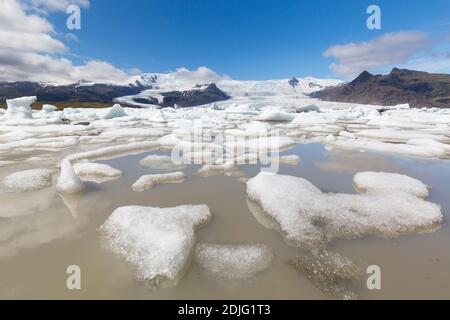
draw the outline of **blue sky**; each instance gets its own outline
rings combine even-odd
[[[283,78],[291,75],[325,77],[335,77],[329,67],[332,59],[325,59],[322,54],[331,45],[367,41],[384,33],[406,30],[419,30],[429,32],[432,38],[439,38],[450,34],[450,0],[418,1],[405,0],[375,1],[348,0],[344,1],[318,0],[173,0],[168,1],[146,0],[121,1],[113,0],[93,0],[89,9],[82,11],[82,30],[75,32],[79,37],[79,42],[71,44],[72,51],[86,58],[97,58],[108,61],[122,68],[136,67],[145,71],[168,71],[180,67],[194,68],[204,65],[218,72],[227,74],[233,78],[252,79]],[[369,30],[366,26],[367,15],[366,10],[370,4],[378,4],[382,11],[382,30]],[[61,18],[56,25],[63,28],[65,22]]]
[[[53,49],[42,52],[32,51],[53,60],[60,67],[48,66],[50,70],[69,70],[86,64],[90,61],[103,61],[128,74],[136,68],[144,72],[161,72],[172,71],[180,67],[192,69],[203,66],[236,79],[257,79],[286,78],[294,75],[339,78],[351,78],[364,67],[374,72],[386,72],[393,66],[403,66],[437,72],[450,72],[450,0],[396,0],[376,1],[354,0],[136,0],[129,1],[109,0],[58,0],[58,6],[54,0],[0,0],[8,2],[17,2],[28,5],[26,13],[30,15],[38,15],[53,26],[54,32],[43,31],[64,45],[63,52]],[[81,3],[81,30],[70,31],[66,27],[67,16],[61,3]],[[366,26],[367,15],[366,10],[370,4],[380,5],[382,15],[382,30],[369,30]],[[76,73],[84,74],[85,69],[77,68]],[[11,77],[23,74],[16,70]],[[10,72],[11,65],[3,69]]]

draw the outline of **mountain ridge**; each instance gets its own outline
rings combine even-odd
[[[450,108],[450,75],[442,74],[436,74],[419,71],[405,69],[393,68],[389,74],[383,75],[380,74],[374,75],[365,70],[351,82],[334,87],[315,92],[310,95],[313,98],[329,101],[355,103],[388,106],[408,103],[412,107],[420,108],[425,107]]]

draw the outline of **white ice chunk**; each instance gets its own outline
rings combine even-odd
[[[377,172],[361,172],[354,175],[353,181],[355,188],[362,193],[388,193],[400,191],[405,192],[418,197],[425,198],[429,196],[428,187],[420,181],[404,175],[391,173]]]
[[[176,172],[164,174],[145,175],[141,177],[134,183],[132,187],[135,192],[141,192],[153,188],[156,184],[176,183],[180,183],[184,181],[186,177],[185,173],[181,172]]]
[[[181,170],[185,168],[185,164],[175,164],[170,156],[152,155],[151,155],[139,161],[140,165],[153,169],[159,170],[170,171]]]
[[[32,113],[31,104],[37,101],[37,96],[31,96],[29,97],[24,97],[13,99],[7,99],[6,101],[7,105],[7,109],[5,114],[7,118],[14,119],[32,119]]]
[[[51,113],[58,110],[58,108],[56,106],[48,104],[44,104],[42,107],[42,111],[44,111],[46,113]]]
[[[127,116],[127,114],[121,106],[120,104],[114,104],[108,112],[103,118],[104,119],[110,119],[123,117]]]
[[[195,262],[215,276],[226,279],[239,280],[246,280],[251,278],[270,267],[274,256],[272,249],[264,244],[257,244],[231,245],[217,244],[199,243],[194,252],[194,256]]]
[[[136,154],[141,153],[145,151],[151,151],[159,148],[159,143],[152,141],[147,142],[138,142],[101,148],[99,149],[77,153],[68,156],[64,159],[71,162],[75,161],[86,160],[102,160],[115,158],[132,154]]]
[[[61,172],[57,182],[56,189],[59,192],[65,194],[75,194],[80,193],[84,191],[84,184],[77,175],[73,167],[69,161],[65,160],[61,164]]]
[[[52,171],[45,169],[33,169],[13,173],[5,177],[2,182],[2,186],[6,192],[22,192],[38,190],[50,187],[52,184]]]
[[[295,117],[294,115],[283,111],[280,111],[269,110],[265,111],[257,117],[257,120],[262,121],[269,121],[288,122],[292,121]]]
[[[247,193],[250,200],[259,204],[267,215],[278,223],[283,235],[290,244],[309,248],[323,245],[335,238],[357,238],[368,235],[376,235],[386,237],[396,237],[402,234],[431,230],[441,223],[443,219],[440,206],[422,199],[412,194],[400,191],[360,194],[332,194],[324,193],[308,181],[302,178],[266,173],[261,173],[254,178],[249,180],[247,184]]]
[[[205,165],[200,168],[197,173],[197,175],[205,177],[213,176],[217,175],[224,174],[231,176],[241,176],[246,175],[242,172],[238,170],[240,169],[233,163],[235,162],[226,162],[226,163],[214,165]]]
[[[432,134],[415,130],[406,130],[384,129],[373,129],[369,130],[362,130],[355,133],[356,136],[360,137],[373,139],[380,140],[386,142],[394,142],[396,143],[401,142],[405,142],[412,139],[428,139],[435,140],[441,142],[450,142],[450,138],[445,136],[441,135]]]
[[[380,141],[359,139],[346,139],[340,138],[333,141],[326,140],[325,142],[333,146],[345,149],[371,151],[392,154],[397,154],[409,156],[421,157],[438,158],[443,156],[447,153],[445,149],[432,145],[415,145],[395,143],[389,143]]]
[[[82,181],[104,182],[110,180],[117,178],[121,176],[122,172],[110,166],[105,164],[101,164],[85,162],[80,162],[73,165],[75,171]]]
[[[148,282],[153,285],[165,287],[175,286],[181,277],[196,241],[195,228],[207,223],[212,216],[207,205],[185,205],[173,208],[157,208],[132,206],[117,208],[99,229],[104,244],[114,253],[122,257],[134,267],[137,279]]]

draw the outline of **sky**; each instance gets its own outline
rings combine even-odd
[[[70,82],[82,79],[100,81],[121,81],[135,74],[146,72],[169,72],[185,68],[199,73],[207,70],[236,79],[255,80],[310,76],[325,78],[351,79],[364,70],[376,73],[386,73],[395,66],[432,72],[450,73],[450,0],[388,0],[384,1],[348,0],[134,0],[127,1],[111,0],[0,0],[0,80],[7,81],[29,80],[33,81]],[[72,4],[80,6],[80,29],[71,30],[67,29],[67,7]],[[367,26],[369,5],[377,5],[381,11],[381,30],[370,30]]]

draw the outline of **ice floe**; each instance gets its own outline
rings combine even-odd
[[[172,158],[170,156],[156,155],[151,155],[139,161],[139,164],[145,167],[158,170],[169,171],[181,170],[185,168],[185,165],[181,163],[182,164],[177,164],[173,162]]]
[[[429,187],[420,181],[404,175],[391,173],[377,172],[361,172],[354,175],[353,181],[355,188],[362,193],[382,193],[401,192],[405,192],[418,197],[425,198],[429,197]]]
[[[57,191],[63,194],[76,194],[80,193],[84,191],[85,187],[83,183],[77,175],[71,163],[67,159],[61,163],[61,172],[58,178],[56,188]]]
[[[196,242],[195,229],[208,222],[211,217],[211,213],[206,205],[185,205],[172,208],[157,208],[132,206],[117,208],[99,229],[104,245],[114,253],[120,256],[134,267],[137,279],[145,281],[154,286],[168,287],[175,286],[181,277],[189,261],[190,256]]]
[[[32,113],[31,104],[37,101],[37,97],[32,96],[30,97],[24,97],[13,99],[7,99],[6,101],[7,105],[7,109],[5,115],[7,118],[14,119],[32,119]]]
[[[161,174],[145,175],[139,178],[132,186],[133,190],[137,192],[141,192],[152,188],[158,184],[176,183],[180,183],[185,180],[186,176],[183,172],[179,171],[180,172],[174,172],[165,174]]]
[[[247,182],[247,194],[250,200],[258,204],[271,221],[275,222],[288,242],[294,245],[309,248],[324,246],[335,238],[357,238],[369,235],[375,235],[383,237],[396,237],[404,234],[432,230],[443,221],[443,217],[440,206],[422,199],[411,193],[405,192],[404,180],[400,181],[394,177],[389,177],[398,183],[397,187],[389,192],[377,192],[379,186],[370,189],[370,193],[356,194],[342,194],[324,193],[310,182],[304,179],[292,176],[287,176],[262,172]]]
[[[213,176],[223,174],[231,176],[242,176],[246,174],[242,172],[241,172],[238,167],[233,163],[235,162],[226,162],[228,163],[213,165],[205,165],[200,168],[197,173],[197,175],[205,177]]]
[[[275,255],[271,248],[262,244],[253,244],[231,245],[219,244],[199,243],[196,247],[194,253],[194,261],[209,272],[220,278],[236,280],[246,280],[252,278],[257,274],[269,268]]]
[[[5,177],[2,182],[2,188],[7,192],[22,192],[38,190],[50,187],[52,184],[52,171],[47,169],[32,169],[30,170],[21,171],[13,173]]]
[[[121,176],[122,172],[110,166],[105,164],[101,164],[86,162],[78,162],[73,165],[76,175],[83,181],[102,182],[111,180],[117,178]]]
[[[110,119],[123,117],[127,116],[127,114],[124,110],[119,104],[115,104],[108,112],[103,118],[104,119],[108,120]]]
[[[44,104],[42,107],[42,111],[46,113],[51,113],[58,110],[58,108],[56,106],[48,104]]]

